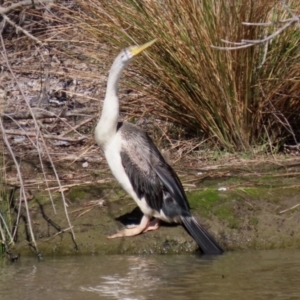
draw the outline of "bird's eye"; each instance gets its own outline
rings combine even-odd
[[[126,53],[124,52],[122,52],[120,56],[120,60],[122,61],[126,60]]]

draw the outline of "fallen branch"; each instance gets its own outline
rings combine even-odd
[[[60,117],[86,116],[90,115],[95,113],[95,109],[89,108],[82,108],[70,111],[64,110],[63,110],[59,112],[54,112],[43,110],[39,108],[32,108],[32,112],[28,111],[29,110],[18,112],[8,112],[0,113],[0,115],[2,115],[4,120],[8,120],[13,119],[17,120],[22,119],[33,119],[32,114],[33,113],[35,117],[35,119],[54,118],[59,116]]]
[[[74,142],[78,142],[88,138],[86,137],[88,136],[83,136],[76,139],[62,136],[58,135],[57,136],[48,134],[43,134],[43,137],[47,139],[61,140],[63,141]],[[11,130],[5,129],[5,133],[9,135],[19,135],[31,137],[35,137],[37,136],[36,132],[32,132],[19,130]]]
[[[33,1],[31,0],[24,0],[17,3],[11,5],[7,7],[1,7],[0,5],[0,14],[3,15],[8,13],[20,7],[32,5],[33,3]],[[53,0],[39,0],[35,2],[42,3],[53,3]]]

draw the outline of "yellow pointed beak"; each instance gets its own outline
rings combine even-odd
[[[139,46],[132,46],[130,49],[130,51],[134,57],[135,56],[137,55],[149,47],[154,43],[155,43],[157,39],[155,39],[151,41]]]

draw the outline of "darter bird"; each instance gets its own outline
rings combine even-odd
[[[140,46],[131,46],[121,51],[114,61],[110,70],[108,78],[107,88],[100,119],[95,130],[95,139],[98,145],[102,147],[109,166],[114,176],[123,188],[135,201],[140,208],[143,214],[140,224],[129,226],[113,235],[109,236],[110,239],[119,237],[134,236],[147,231],[158,229],[160,220],[169,223],[179,223],[183,225],[188,232],[194,239],[200,247],[204,254],[221,254],[223,250],[209,233],[198,222],[191,214],[188,201],[181,183],[177,175],[170,165],[167,163],[152,140],[145,132],[135,125],[127,122],[118,122],[119,112],[118,85],[121,74],[124,69],[134,57],[152,45],[156,41],[154,40]]]

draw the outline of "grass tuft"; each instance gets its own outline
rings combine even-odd
[[[255,149],[266,149],[274,151],[285,141],[290,138],[296,143],[296,132],[300,109],[298,92],[300,87],[300,62],[299,58],[300,34],[299,28],[291,28],[280,35],[270,43],[265,63],[260,67],[264,53],[264,45],[236,51],[222,51],[212,48],[211,45],[221,45],[221,38],[230,41],[251,40],[261,38],[273,31],[279,26],[244,26],[241,22],[274,22],[289,18],[289,13],[280,3],[269,0],[257,1],[240,0],[233,3],[227,0],[205,1],[170,0],[159,1],[151,0],[103,1],[90,0],[77,2],[81,8],[74,17],[86,34],[86,40],[98,40],[99,44],[106,45],[114,54],[105,52],[91,53],[93,57],[104,55],[114,56],[119,49],[131,44],[140,44],[158,37],[158,42],[151,48],[146,56],[136,62],[135,76],[130,79],[130,84],[141,90],[151,97],[155,103],[152,113],[160,117],[181,125],[191,134],[202,139],[209,138],[212,144],[230,151],[249,151]],[[295,14],[299,13],[300,6],[297,0],[291,0],[285,2]]]

